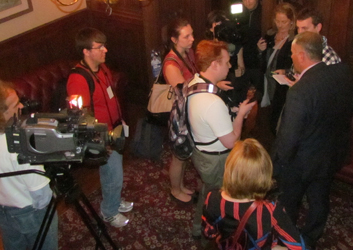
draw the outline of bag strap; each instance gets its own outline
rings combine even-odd
[[[241,219],[236,231],[233,238],[233,242],[236,243],[238,240],[241,234],[244,229],[247,222],[250,216],[259,205],[261,205],[261,203],[257,201],[254,201],[250,207],[249,207],[244,215]]]
[[[208,93],[215,94],[217,95],[219,90],[218,87],[210,83],[200,82],[197,83],[187,88],[186,103],[186,122],[188,130],[191,131],[190,125],[189,123],[188,114],[187,109],[188,111],[187,105],[188,101],[188,97],[195,94],[200,93]],[[219,139],[217,138],[209,142],[204,143],[202,142],[196,142],[193,137],[190,131],[190,135],[195,145],[205,146],[210,145],[218,141]],[[184,84],[188,84],[188,81],[187,83]]]
[[[171,57],[165,58],[162,64],[161,70],[160,71],[157,77],[153,83],[151,87],[152,89],[153,85],[154,84],[158,83],[159,80],[161,76],[163,71],[163,67],[164,67],[166,61],[174,61],[179,65],[178,61],[174,58]]]
[[[91,77],[91,73],[83,68],[84,67],[75,67],[71,69],[70,74],[71,74],[75,73],[80,75],[84,77],[88,85],[90,93],[90,101],[91,111],[93,114],[94,115],[93,95],[93,94],[95,90],[95,83],[92,76]]]
[[[190,73],[193,74],[193,72],[190,66],[184,59],[180,54],[175,48],[173,45],[172,50],[184,64],[187,68]],[[185,52],[187,56],[188,58],[188,53],[186,52]]]

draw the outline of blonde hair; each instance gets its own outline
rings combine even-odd
[[[237,199],[246,199],[244,198],[260,200],[264,198],[266,194],[271,188],[273,184],[272,177],[273,167],[272,162],[268,153],[258,141],[254,139],[248,139],[236,142],[226,161],[222,190],[226,192],[231,197]]]
[[[289,32],[289,40],[293,40],[296,30],[296,11],[293,5],[290,4],[285,2],[277,5],[274,10],[273,17],[273,24],[272,28],[269,33],[269,35],[277,33],[277,27],[275,23],[275,19],[277,14],[280,13],[284,14],[290,20],[291,24]]]

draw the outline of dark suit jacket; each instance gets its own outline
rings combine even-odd
[[[295,85],[289,89],[282,117],[281,123],[272,154],[272,158],[274,163],[274,175],[278,175],[279,171],[284,171],[289,174],[293,171],[300,171],[303,180],[309,180],[314,177],[323,178],[328,178],[332,177],[336,170],[342,166],[345,157],[349,149],[353,104],[353,86],[352,77],[349,68],[342,64],[338,64],[327,66],[322,62],[309,69]]]

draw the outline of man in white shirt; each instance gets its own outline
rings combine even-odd
[[[194,94],[188,98],[188,117],[192,135],[197,147],[193,150],[192,159],[194,165],[201,177],[203,185],[199,198],[194,218],[193,224],[192,235],[197,238],[201,236],[201,221],[202,207],[207,194],[212,189],[221,187],[223,180],[224,167],[225,161],[231,148],[233,148],[234,144],[240,137],[244,118],[256,103],[249,103],[246,99],[240,106],[236,118],[232,121],[228,108],[219,96],[206,92]],[[226,77],[231,66],[229,62],[230,57],[227,49],[227,45],[223,42],[208,40],[203,40],[198,45],[196,51],[196,63],[200,71],[200,75],[196,74],[189,82],[189,87],[193,86],[196,88],[198,83],[209,83],[211,88],[217,88],[216,83],[222,80]]]
[[[43,176],[36,174],[27,174],[17,176],[0,178],[0,232],[2,236],[3,245],[5,250],[21,250],[32,249],[46,211],[46,208],[50,201],[52,196],[52,192],[49,186],[49,179]],[[17,113],[18,109],[23,107],[14,89],[10,85],[0,81],[0,162],[0,174],[5,173],[32,169],[44,171],[43,166],[39,165],[19,164],[17,160],[17,153],[8,153],[5,130],[6,122]],[[58,222],[57,215],[55,214],[43,245],[41,249],[52,250],[58,249],[58,240],[57,236],[58,230]]]

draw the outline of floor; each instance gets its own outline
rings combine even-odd
[[[269,131],[268,123],[266,121],[266,117],[268,117],[269,111],[268,109],[261,109],[258,114],[256,124],[251,131],[246,131],[244,135],[246,137],[254,137],[258,139],[264,146],[268,150],[270,150],[273,142],[274,137]],[[81,188],[84,194],[89,195],[95,190],[99,188],[100,183],[99,178],[98,168],[90,168],[89,172],[86,168],[78,168],[71,171],[78,184]],[[130,140],[134,133],[135,125],[138,118],[142,117],[144,113],[144,107],[140,104],[134,104],[130,106],[126,118],[130,127]],[[60,201],[58,205],[57,211],[59,216],[67,210],[68,206],[64,201]],[[0,250],[3,250],[1,241],[0,237]]]
[[[86,168],[73,168],[71,172],[75,179],[85,195],[89,195],[91,193],[95,190],[99,188],[100,184],[99,175],[99,169],[96,167],[92,167],[89,172]],[[125,115],[125,119],[130,126],[130,135],[128,141],[130,140],[134,133],[136,123],[138,119],[144,115],[144,106],[140,104],[129,104],[128,112]],[[262,137],[261,141],[262,140],[265,147],[269,149],[272,141],[271,137],[265,136],[262,133],[266,127],[262,125],[256,127],[251,131],[247,131],[245,136],[251,136]],[[67,210],[70,205],[66,204],[64,200],[62,200],[58,203],[57,210],[59,216]],[[265,122],[264,117],[266,117],[266,110],[264,110],[263,114],[258,116],[258,123],[261,124]],[[1,236],[0,237],[0,250],[3,250]]]

